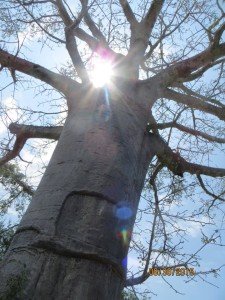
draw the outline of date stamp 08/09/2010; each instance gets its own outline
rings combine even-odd
[[[176,268],[149,268],[148,272],[150,276],[186,276],[194,276],[196,273],[194,268],[182,268],[178,267]]]

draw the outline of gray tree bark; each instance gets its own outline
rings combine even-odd
[[[126,260],[130,238],[141,192],[149,163],[154,155],[154,151],[145,129],[148,119],[148,109],[138,100],[138,89],[130,85],[123,85],[120,91],[94,90],[89,88],[76,95],[76,100],[71,98],[68,116],[61,135],[53,155],[37,190],[21,222],[6,256],[1,268],[0,296],[4,299],[48,299],[75,299],[79,300],[92,299],[119,299],[124,285],[126,273]]]

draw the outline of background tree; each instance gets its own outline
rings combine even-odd
[[[41,156],[46,149],[46,140],[59,141],[39,186],[18,228],[1,268],[0,294],[3,298],[12,297],[31,299],[49,298],[62,299],[100,299],[118,299],[123,288],[143,283],[149,276],[148,269],[151,265],[159,268],[199,266],[199,252],[209,244],[222,245],[219,229],[223,230],[223,225],[215,223],[220,217],[223,221],[224,183],[225,169],[213,166],[212,157],[224,151],[223,123],[225,119],[224,86],[224,3],[220,1],[132,1],[80,1],[75,2],[58,0],[22,1],[1,1],[1,45],[0,56],[1,72],[4,79],[1,87],[2,95],[11,89],[14,99],[19,98],[20,89],[38,96],[40,107],[30,101],[30,107],[16,107],[12,102],[10,111],[3,101],[1,108],[2,119],[12,135],[5,135],[1,144],[2,157],[0,161],[2,183],[7,190],[1,205],[5,213],[13,201],[17,201],[20,212],[34,192],[34,188],[24,172],[32,164],[22,157],[28,144],[34,156]],[[192,253],[187,252],[184,244],[190,225],[193,221],[202,231],[202,245]],[[138,274],[132,274],[126,279],[126,264],[129,245],[131,251],[137,251],[142,264]],[[105,83],[95,70],[100,64],[105,79],[112,72],[111,79]],[[37,54],[39,42],[43,52],[31,62],[29,50]],[[137,225],[130,245],[131,234],[139,204]],[[216,273],[220,267],[204,272],[198,271],[195,277],[201,277],[209,272]],[[149,241],[144,243],[140,236],[145,231],[150,235]],[[17,113],[17,122],[10,123],[10,112]],[[45,144],[32,144],[32,139],[45,139]],[[62,57],[53,55],[65,48]],[[211,234],[203,228],[211,225]],[[138,205],[143,187],[142,200]]]

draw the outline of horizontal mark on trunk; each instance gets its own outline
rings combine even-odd
[[[71,192],[66,196],[65,200],[69,197],[75,195],[80,195],[92,197],[96,197],[103,200],[107,200],[106,201],[111,203],[115,205],[116,203],[117,205],[117,201],[108,196],[101,193],[95,191],[83,190],[75,190]]]
[[[15,234],[16,234],[26,231],[31,230],[29,231],[34,231],[39,234],[41,233],[41,231],[38,227],[34,226],[23,226],[25,227],[21,227],[16,230]]]
[[[59,255],[67,257],[85,259],[99,262],[100,263],[111,266],[113,271],[125,282],[126,278],[126,273],[119,258],[114,257],[109,254],[101,248],[82,241],[77,240],[73,239],[69,239],[62,236],[55,237],[41,233],[39,229],[31,226],[26,226],[28,227],[23,227],[16,232],[17,234],[21,234],[26,231],[34,231],[40,234],[39,235],[27,240],[23,241],[22,245],[12,247],[11,251],[20,251],[23,249],[41,249],[46,250]]]
[[[32,247],[44,249],[53,253],[64,256],[74,258],[85,259],[99,262],[100,263],[111,266],[113,271],[124,281],[125,281],[125,273],[123,269],[122,265],[120,265],[114,260],[108,256],[99,254],[97,252],[89,252],[84,250],[80,251],[81,250],[70,249],[66,247],[57,241],[52,240],[39,240],[35,242],[30,245]]]

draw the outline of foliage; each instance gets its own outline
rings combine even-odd
[[[1,300],[5,300],[18,299],[22,296],[22,291],[25,284],[27,280],[27,274],[25,270],[19,275],[15,275],[10,278],[7,283],[7,291],[4,296],[0,298]]]
[[[0,225],[0,261],[2,260],[4,255],[8,248],[10,244],[12,239],[15,232],[16,227],[15,225],[11,226],[12,225],[5,226],[3,222],[1,222]]]

